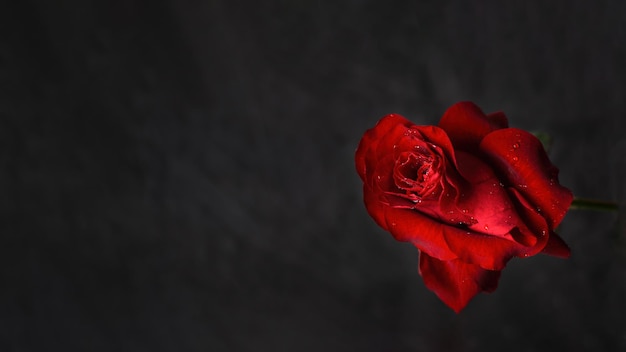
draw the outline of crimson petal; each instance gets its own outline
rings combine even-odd
[[[492,160],[494,167],[498,168],[503,177],[514,187],[531,203],[537,207],[537,211],[542,213],[551,228],[555,228],[561,221],[565,215],[573,199],[573,193],[558,183],[558,169],[552,165],[540,141],[533,135],[523,130],[512,128],[508,128],[495,131],[486,136],[480,144],[480,149]]]
[[[461,311],[475,295],[481,292],[493,292],[497,287],[500,275],[500,271],[486,270],[476,265],[464,263],[460,260],[441,261],[422,252],[421,251],[419,261],[419,270],[426,286],[431,290],[447,305],[457,313]]]
[[[456,228],[449,226],[445,226],[443,233],[444,239],[451,251],[455,253],[462,261],[479,266],[487,270],[501,270],[505,267],[507,262],[513,257],[524,251],[525,246],[508,239]]]
[[[553,256],[561,258],[568,258],[571,253],[570,249],[567,245],[556,233],[552,232],[545,247],[543,248],[542,253]]]
[[[385,214],[386,224],[385,228],[399,241],[410,242],[419,249],[438,259],[445,260],[455,259],[459,257],[450,250],[444,238],[443,233],[450,227],[415,210],[389,207],[383,207]]]
[[[369,171],[372,162],[376,161],[369,157],[368,154],[375,151],[382,136],[386,134],[396,126],[399,125],[409,126],[413,124],[410,121],[403,117],[397,114],[390,114],[385,116],[372,128],[367,130],[364,134],[355,153],[355,162],[357,171],[363,181],[365,181],[365,176]]]
[[[471,102],[459,102],[450,107],[444,114],[439,123],[438,126],[445,130],[456,149],[473,150],[477,149],[481,141],[486,135],[495,130],[508,127],[508,123],[504,114],[499,112],[487,115],[476,105]]]

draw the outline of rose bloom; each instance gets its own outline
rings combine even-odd
[[[501,270],[512,257],[529,257],[541,252],[563,258],[569,256],[569,248],[554,231],[565,215],[573,199],[572,193],[558,182],[558,170],[551,163],[541,143],[534,135],[522,130],[509,127],[505,114],[498,112],[486,115],[472,102],[459,102],[447,110],[437,126],[417,126],[398,114],[391,114],[384,117],[362,137],[355,156],[357,171],[363,182],[364,201],[367,211],[379,226],[391,233],[396,240],[411,242],[419,251],[419,271],[427,287],[458,314],[479,291],[491,292],[496,289]]]

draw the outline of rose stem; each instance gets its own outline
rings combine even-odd
[[[570,209],[587,209],[603,211],[618,211],[618,204],[614,202],[599,201],[597,200],[582,198],[575,197],[571,205],[570,204]]]

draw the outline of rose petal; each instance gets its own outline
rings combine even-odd
[[[561,221],[565,215],[573,199],[573,195],[569,190],[558,183],[558,169],[551,164],[541,143],[535,136],[523,130],[512,128],[508,128],[495,131],[486,136],[480,144],[480,148],[491,160],[493,164],[499,171],[503,179],[507,180],[508,184],[520,191],[528,201],[537,207],[537,211],[541,212],[548,222],[550,228],[555,228]]]
[[[508,128],[508,120],[506,116],[503,112],[499,111],[495,112],[494,112],[487,115],[487,118],[489,121],[494,130],[499,129]]]
[[[357,172],[364,181],[365,179],[365,175],[369,172],[369,168],[374,160],[368,157],[368,153],[376,150],[381,137],[397,125],[403,125],[408,126],[413,124],[401,115],[395,114],[389,114],[380,119],[376,125],[372,128],[367,130],[364,134],[355,153],[355,160]]]
[[[524,250],[524,246],[511,240],[467,230],[446,226],[443,232],[444,239],[451,251],[457,255],[462,261],[476,265],[488,270],[502,270],[506,264],[512,257],[516,256]]]
[[[461,311],[475,295],[481,292],[493,292],[497,287],[500,275],[500,271],[485,270],[479,266],[465,263],[460,260],[441,261],[421,252],[419,260],[419,270],[426,286],[431,290],[447,305],[457,313]]]
[[[445,260],[454,259],[458,257],[455,253],[451,251],[443,237],[443,233],[445,229],[451,227],[414,210],[389,207],[383,207],[385,213],[386,227],[397,241],[401,241],[410,242],[419,249],[438,259]]]
[[[455,206],[465,213],[461,214],[474,220],[468,222],[470,229],[478,232],[511,239],[509,233],[519,221],[518,215],[505,189],[491,167],[473,155],[459,150],[457,154],[458,170],[472,186],[461,190],[462,196],[456,202]]]
[[[543,248],[542,253],[554,256],[561,258],[568,258],[571,253],[570,249],[564,241],[555,233],[551,231],[549,239],[545,247]]]
[[[459,102],[450,107],[444,114],[439,123],[438,126],[445,130],[456,149],[473,150],[477,149],[481,141],[486,135],[495,130],[503,128],[507,126],[506,118],[503,113],[496,113],[486,116],[480,108],[471,102]]]
[[[384,209],[385,205],[380,201],[379,197],[378,192],[373,192],[366,184],[363,187],[364,202],[369,215],[370,215],[379,226],[388,231],[385,218],[385,213]]]
[[[526,247],[520,250],[517,256],[522,257],[527,257],[532,256],[540,252],[545,246],[549,238],[549,234],[550,230],[547,223],[546,219],[540,214],[536,210],[517,189],[513,187],[506,188],[514,204],[518,215],[521,220],[511,234],[515,240],[519,243],[526,245]]]

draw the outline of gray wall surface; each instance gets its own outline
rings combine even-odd
[[[497,292],[479,295],[457,316],[426,289],[417,273],[417,252],[410,244],[396,242],[370,219],[363,206],[360,181],[354,169],[353,153],[362,134],[386,113],[399,112],[419,124],[436,124],[447,107],[459,100],[473,100],[487,112],[503,109],[514,127],[548,132],[554,138],[550,157],[561,170],[560,181],[580,196],[615,201],[626,200],[626,2],[614,1],[267,1],[217,0],[194,1],[22,1],[0,3],[0,274],[0,351],[626,351],[626,232],[617,213],[572,210],[558,231],[573,250],[568,261],[546,256],[512,260],[503,273]]]

